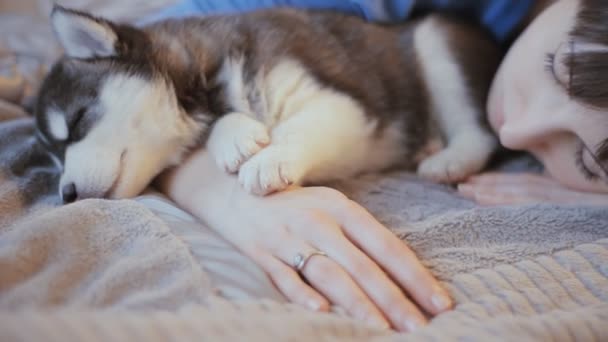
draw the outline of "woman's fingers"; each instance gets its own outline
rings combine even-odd
[[[332,303],[343,308],[354,318],[364,321],[381,328],[388,328],[390,325],[373,302],[352,279],[342,267],[329,257],[317,254],[314,254],[307,258],[301,273],[308,283]],[[286,267],[294,262],[294,258],[299,254],[305,257],[317,249],[309,245],[301,243],[294,239],[284,242],[276,251],[276,257],[285,263]]]
[[[353,280],[344,269],[329,257],[316,255],[311,258],[302,271],[303,277],[314,287],[322,293],[335,304],[343,308],[353,317],[369,323],[380,328],[387,329],[391,326],[381,312],[361,288]]]
[[[513,185],[503,185],[467,184],[460,184],[458,188],[459,193],[466,197],[471,199],[482,205],[497,205],[522,204],[541,200],[538,197],[539,194],[534,187],[521,188]]]
[[[420,305],[427,311],[433,314],[438,314],[451,308],[452,302],[446,291],[442,288],[438,282],[420,262],[411,249],[391,232],[374,219],[372,215],[354,202],[350,201],[346,208],[331,207],[330,212],[339,222],[348,238],[366,254],[380,266]]]
[[[488,206],[505,205],[528,204],[541,201],[540,200],[529,195],[519,194],[511,192],[500,192],[500,189],[493,188],[491,189],[484,189],[470,190],[470,192],[461,190],[461,192],[464,196],[472,199],[481,205]]]
[[[533,174],[508,174],[492,173],[473,177],[466,183],[458,184],[458,190],[461,195],[474,200],[478,203],[484,205],[499,205],[526,204],[544,202],[548,201],[553,202],[559,202],[563,200],[564,196],[563,188],[556,184],[554,180],[544,176]]]
[[[268,253],[260,251],[248,253],[258,265],[260,265],[280,291],[286,296],[289,301],[303,306],[315,311],[329,311],[330,304],[325,297],[305,283],[301,278],[292,268],[276,258],[276,257]]]
[[[355,281],[385,315],[395,328],[402,331],[412,331],[426,324],[426,319],[419,309],[407,299],[403,292],[378,266],[347,239],[344,235],[340,233],[330,234],[313,242],[322,250],[327,251],[328,255],[345,269]]]
[[[458,188],[460,194],[477,202],[482,205],[511,205],[522,204],[545,203],[577,203],[581,194],[564,188],[549,187],[540,185],[535,186],[525,185],[495,185],[491,186],[475,184],[461,184]]]
[[[471,184],[485,185],[489,186],[494,185],[507,185],[511,184],[518,185],[524,184],[533,185],[553,185],[557,183],[552,179],[543,175],[527,173],[483,173],[485,174],[476,175],[469,178],[466,183]]]
[[[322,188],[307,188],[297,192],[287,191],[267,198],[280,207],[284,206],[285,210],[273,213],[272,219],[253,220],[259,227],[254,239],[261,253],[248,253],[269,275],[278,288],[293,302],[313,308],[321,301],[344,308],[350,316],[366,321],[379,327],[392,327],[404,331],[410,331],[425,324],[426,320],[420,311],[406,296],[402,290],[406,290],[409,295],[427,311],[435,314],[451,308],[451,301],[445,292],[407,246],[379,223],[364,209],[337,192]],[[300,253],[304,255],[317,249],[325,252],[328,256],[314,255],[308,260],[301,273],[307,282],[302,280],[293,267],[293,259]],[[251,239],[240,239],[238,234],[230,239],[246,251],[252,244]]]

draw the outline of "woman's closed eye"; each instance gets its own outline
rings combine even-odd
[[[591,150],[581,141],[576,151],[575,160],[576,164],[578,168],[586,179],[594,182],[599,180],[603,180],[608,183],[608,172],[605,168],[600,162]]]

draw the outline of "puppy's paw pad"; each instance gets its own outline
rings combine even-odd
[[[299,182],[301,172],[298,168],[297,163],[290,156],[287,150],[279,147],[270,146],[257,154],[242,165],[239,171],[239,180],[244,189],[253,194],[260,195],[264,195],[284,190],[291,185]]]

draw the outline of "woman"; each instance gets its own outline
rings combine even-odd
[[[472,178],[468,183],[458,186],[461,193],[484,204],[503,204],[542,201],[570,203],[608,204],[608,88],[608,3],[601,0],[581,0],[577,1],[559,1],[545,10],[518,39],[510,49],[495,78],[488,102],[489,122],[499,137],[502,145],[509,149],[529,151],[541,161],[549,176],[488,174]],[[539,64],[544,60],[544,68]]]
[[[421,310],[437,315],[453,305],[446,293],[406,246],[359,206],[335,190],[320,187],[296,188],[264,198],[251,196],[244,192],[234,178],[218,170],[206,152],[200,150],[183,166],[164,177],[161,186],[176,202],[203,220],[261,266],[288,299],[315,310],[327,311],[330,303],[344,308],[352,316],[383,327],[392,326],[403,331],[411,331],[424,324],[426,319]],[[488,101],[489,121],[505,147],[529,151],[544,163],[551,178],[545,176],[488,174],[475,177],[459,187],[460,192],[483,203],[513,203],[537,200],[605,204],[608,196],[593,192],[608,192],[606,166],[608,159],[608,37],[608,6],[604,0],[563,0],[551,5],[538,7],[538,15],[509,51],[497,75]],[[513,20],[501,30],[492,30],[498,39],[506,39],[530,8],[519,9],[520,20]],[[475,12],[480,20],[484,17],[486,8]],[[353,1],[359,5],[368,1]]]

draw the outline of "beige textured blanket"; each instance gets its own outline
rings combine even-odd
[[[605,208],[541,205],[517,207],[483,208],[456,196],[450,188],[426,183],[404,173],[368,177],[336,185],[372,211],[384,223],[405,239],[444,283],[458,303],[455,310],[436,318],[428,327],[408,336],[373,329],[337,314],[311,313],[287,303],[256,266],[212,232],[158,194],[150,193],[135,200],[119,201],[89,200],[59,207],[56,192],[57,172],[32,138],[33,123],[19,106],[27,103],[41,74],[56,53],[48,28],[39,21],[25,21],[24,15],[49,10],[34,3],[32,8],[1,15],[0,31],[12,33],[0,37],[0,97],[6,100],[0,102],[0,341],[158,341],[206,339],[211,341],[234,340],[342,340],[346,341],[423,340],[513,340],[608,341],[608,212]],[[132,20],[150,9],[134,6],[124,11],[108,2],[81,3],[111,13],[127,13]],[[0,10],[9,6],[17,6],[0,2]]]

